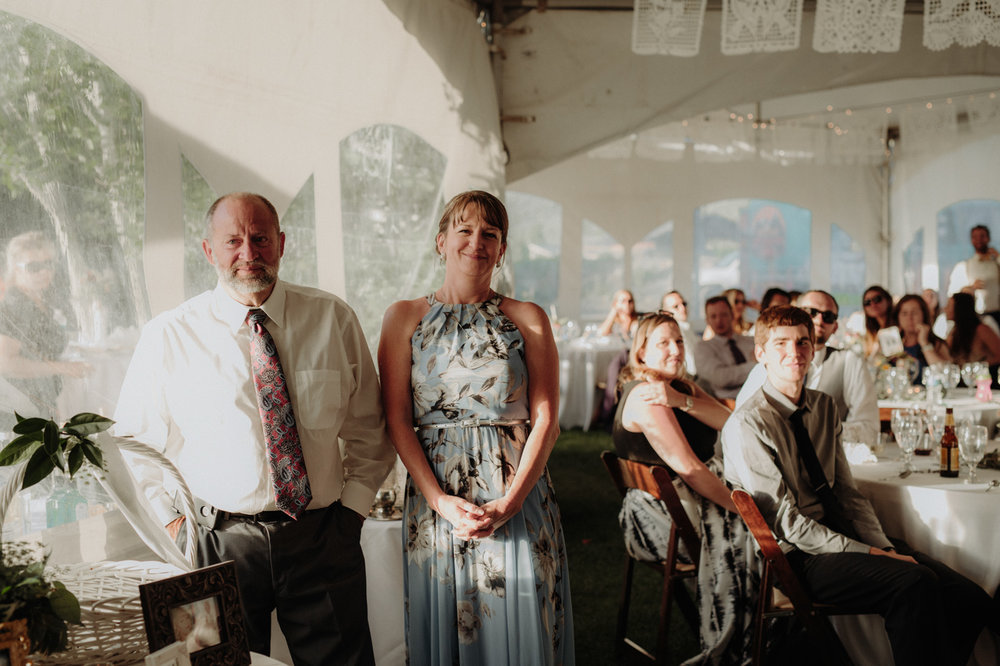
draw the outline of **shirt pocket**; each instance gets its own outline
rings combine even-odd
[[[333,427],[343,406],[342,397],[342,372],[335,370],[304,370],[295,372],[298,400],[294,407],[298,421],[304,428],[314,430],[325,429]]]

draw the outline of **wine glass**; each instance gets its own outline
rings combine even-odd
[[[922,435],[922,424],[920,419],[913,415],[907,415],[900,418],[899,428],[899,432],[895,433],[897,437],[897,441],[903,454],[903,468],[901,472],[901,476],[906,476],[913,472],[912,459],[912,455],[919,439]]]
[[[966,425],[959,429],[958,435],[960,456],[962,460],[969,468],[969,474],[964,483],[975,483],[977,465],[984,455],[987,441],[987,426],[975,425]]]
[[[944,432],[946,417],[945,412],[929,411],[926,421],[926,428],[928,435],[928,446],[919,450],[917,455],[929,455],[934,448],[939,443]]]
[[[961,378],[961,371],[959,366],[951,363],[941,365],[940,374],[945,396],[949,395],[951,391],[957,387]]]
[[[975,388],[977,379],[979,372],[978,363],[970,362],[962,365],[961,370],[961,377],[966,387],[971,388]]]

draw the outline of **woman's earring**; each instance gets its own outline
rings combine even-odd
[[[439,260],[442,265],[445,265],[446,263],[446,259],[444,255],[442,254],[439,255]]]
[[[503,265],[505,257],[503,255],[497,263],[496,266],[497,269],[501,269]]]

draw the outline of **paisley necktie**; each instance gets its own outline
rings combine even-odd
[[[272,474],[273,486],[277,507],[294,519],[304,512],[312,497],[284,372],[281,366],[273,339],[263,324],[268,317],[261,309],[250,309],[246,320],[251,332],[250,351],[253,375]]]

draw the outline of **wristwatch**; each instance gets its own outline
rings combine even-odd
[[[689,411],[693,408],[694,404],[693,398],[690,396],[685,396],[685,400],[683,405],[679,405],[678,408],[685,412]]]

